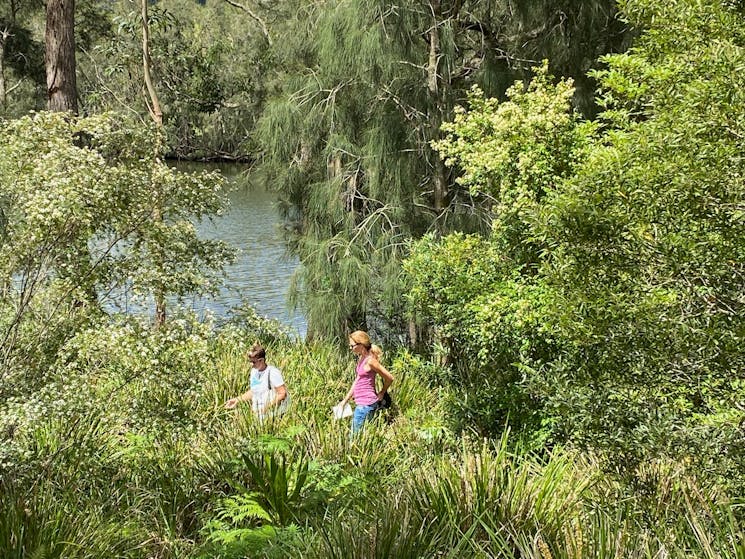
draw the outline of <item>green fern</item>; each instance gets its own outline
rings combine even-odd
[[[264,521],[271,523],[272,518],[263,506],[257,501],[258,493],[250,493],[248,494],[238,495],[231,497],[225,499],[222,504],[222,509],[218,515],[219,519],[229,522],[234,525],[239,525],[247,522],[256,521]]]

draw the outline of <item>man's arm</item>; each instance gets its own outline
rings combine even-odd
[[[229,399],[225,404],[225,409],[234,409],[240,402],[247,401],[252,401],[252,392],[249,388],[249,390],[242,394],[236,397]]]
[[[285,384],[278,386],[274,387],[275,393],[275,399],[267,403],[266,408],[267,409],[277,406],[283,401],[287,398],[287,390]]]
[[[269,388],[274,390],[275,394],[275,398],[271,401],[267,402],[265,409],[268,409],[279,405],[283,401],[287,399],[288,395],[287,389],[281,371],[277,368],[272,366],[272,367],[269,371]]]

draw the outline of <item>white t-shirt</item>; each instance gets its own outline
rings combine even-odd
[[[267,365],[265,369],[261,371],[253,367],[250,372],[250,387],[252,394],[252,407],[254,411],[261,416],[264,412],[264,409],[269,402],[273,401],[276,396],[275,391],[276,388],[285,384],[281,373],[279,369],[271,365]],[[279,407],[279,411],[282,412],[286,409],[289,399],[289,392]]]

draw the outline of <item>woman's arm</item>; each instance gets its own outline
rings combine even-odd
[[[373,358],[373,359],[368,360],[369,367],[383,378],[383,386],[381,390],[378,394],[378,401],[382,400],[385,394],[391,385],[395,380],[393,376],[377,359]]]
[[[352,397],[353,395],[354,387],[356,382],[356,378],[346,395],[345,396],[340,403],[343,409],[346,405]]]

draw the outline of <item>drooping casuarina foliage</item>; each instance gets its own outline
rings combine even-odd
[[[379,327],[384,331],[386,321],[402,323],[399,265],[408,241],[430,231],[440,233],[454,230],[482,231],[489,227],[482,210],[489,204],[460,186],[429,144],[440,137],[439,124],[452,117],[453,108],[473,84],[481,84],[487,93],[501,95],[515,77],[527,73],[535,57],[542,58],[558,49],[565,53],[557,60],[562,71],[582,73],[591,63],[586,43],[603,53],[622,44],[621,26],[612,19],[613,3],[596,2],[581,7],[542,2],[521,3],[480,1],[464,2],[407,1],[402,4],[364,0],[341,0],[300,7],[290,27],[279,60],[287,60],[287,76],[278,94],[268,105],[261,124],[262,145],[280,191],[294,249],[303,265],[297,276],[296,298],[308,315],[311,334],[334,336],[357,327]]]

